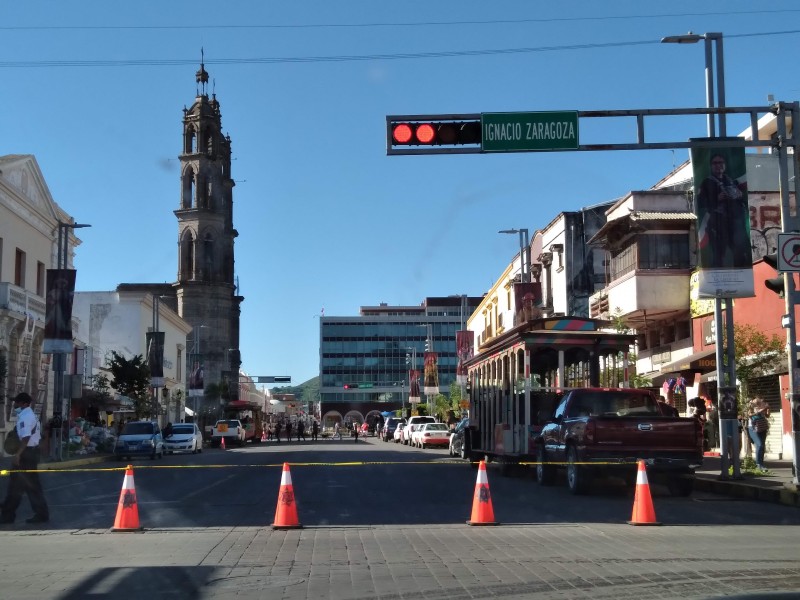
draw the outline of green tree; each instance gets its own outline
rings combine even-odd
[[[136,418],[140,419],[151,416],[153,412],[152,401],[150,395],[150,373],[149,368],[142,355],[137,355],[132,358],[128,359],[112,350],[112,357],[108,367],[113,377],[109,385],[122,395],[127,397],[133,402]]]
[[[451,405],[451,400],[446,395],[439,393],[434,397],[433,404],[434,417],[435,415],[439,421],[446,422],[448,414],[448,411],[452,410]]]
[[[739,394],[740,407],[743,408],[749,399],[748,382],[757,377],[773,373],[786,367],[786,361],[785,340],[774,334],[768,336],[751,324],[734,324],[734,334],[735,366],[737,378],[741,383]]]

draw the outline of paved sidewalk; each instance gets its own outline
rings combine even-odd
[[[747,499],[764,501],[800,507],[800,494],[798,490],[798,486],[793,483],[792,461],[788,460],[765,461],[768,471],[764,474],[743,474],[742,480],[724,479],[720,478],[721,472],[721,458],[714,456],[705,456],[703,468],[696,473],[696,479],[695,490]]]

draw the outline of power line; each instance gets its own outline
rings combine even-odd
[[[594,21],[601,21],[690,17],[719,16],[719,11],[703,12],[647,14],[600,16],[586,16],[516,19],[443,21],[397,22],[344,23],[292,24],[243,24],[183,25],[111,25],[85,26],[81,25],[31,26],[0,26],[0,30],[34,31],[69,30],[193,30],[206,29],[210,30],[233,29],[306,29],[341,28],[415,27],[481,25],[504,25],[513,24]],[[724,16],[766,14],[793,13],[800,12],[800,9],[775,9],[771,10],[757,10],[725,11]]]
[[[661,44],[660,39],[636,41],[579,44],[501,49],[469,50],[388,54],[316,56],[302,57],[269,57],[205,59],[205,64],[210,65],[275,64],[290,64],[392,60],[408,60],[532,53],[627,47]],[[197,58],[190,59],[133,59],[111,60],[49,60],[27,61],[0,61],[0,68],[73,67],[183,66],[197,64]],[[781,31],[726,35],[726,40],[741,38],[799,34],[800,30]]]

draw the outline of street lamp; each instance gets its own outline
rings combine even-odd
[[[66,355],[61,352],[55,352],[53,357],[54,377],[53,421],[57,426],[53,427],[52,440],[52,455],[55,460],[62,460],[62,447],[64,396],[64,376],[66,361]],[[91,225],[72,222],[65,222],[58,220],[57,249],[57,263],[56,267],[59,271],[68,269],[68,249],[69,233],[65,230],[91,227]]]
[[[530,282],[530,273],[529,258],[527,250],[529,244],[528,231],[527,227],[522,229],[510,229],[497,231],[498,233],[509,234],[519,234],[520,242],[520,282]]]
[[[702,34],[689,33],[684,35],[668,36],[661,39],[662,43],[692,44],[705,40],[705,66],[706,88],[706,108],[713,108],[715,104],[715,91],[713,53],[712,44],[716,48],[716,94],[719,108],[725,107],[724,65],[723,48],[723,34],[719,32],[713,32]],[[714,116],[710,112],[707,116],[707,129],[709,137],[715,137]],[[719,114],[719,137],[726,137],[726,120],[724,114]]]
[[[722,33],[716,32],[697,34],[690,32],[684,35],[662,37],[661,43],[685,44],[705,40],[706,108],[713,108],[715,104],[715,86],[718,108],[725,108],[724,66]],[[736,388],[733,306],[731,297],[726,299],[724,335],[723,336],[722,298],[715,298],[714,311],[716,332],[716,360],[718,376],[718,388],[719,408],[723,407],[722,398]],[[725,415],[720,409],[721,478],[727,480],[729,461],[732,465],[735,479],[741,479],[739,452],[738,420]],[[716,137],[714,117],[710,112],[707,116],[707,134],[709,138]],[[726,137],[726,115],[722,112],[718,115],[719,129],[719,137]],[[716,72],[713,58],[716,53]],[[728,361],[722,360],[724,355]],[[730,447],[728,443],[729,437],[731,442]],[[727,341],[727,348],[723,345]]]

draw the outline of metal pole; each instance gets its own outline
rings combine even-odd
[[[62,460],[63,417],[64,376],[65,358],[62,353],[55,353],[53,357],[54,366],[53,417],[54,425],[51,436],[52,442],[51,456],[58,461]],[[63,257],[63,262],[66,262],[66,252],[62,251],[64,241],[66,224],[59,221],[58,225],[57,248],[57,268],[60,272],[62,268],[62,255]]]
[[[794,485],[800,483],[798,472],[800,449],[800,394],[797,389],[800,378],[798,371],[798,359],[795,316],[796,292],[793,272],[783,272],[785,307],[789,320],[787,331],[788,378],[791,415],[793,449]],[[787,233],[796,230],[798,218],[791,215],[789,188],[788,150],[785,144],[780,144],[778,149],[779,163],[779,187],[781,202],[781,212],[782,232]],[[787,112],[782,105],[777,118],[777,132],[779,140],[786,139],[786,118]],[[800,104],[795,102],[793,106],[794,110],[792,117],[793,134],[799,131],[797,108]],[[797,157],[795,154],[794,163],[796,177],[797,171]],[[795,190],[799,186],[795,178]]]

